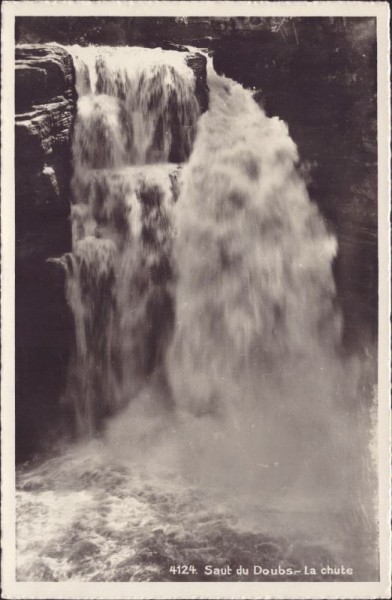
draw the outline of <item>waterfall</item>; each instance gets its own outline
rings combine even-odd
[[[336,239],[327,229],[316,205],[310,200],[298,167],[298,152],[285,124],[277,118],[268,118],[253,99],[252,93],[233,81],[216,75],[210,65],[209,81],[210,97],[209,111],[201,117],[193,151],[182,175],[182,188],[176,211],[177,236],[173,252],[179,279],[176,290],[176,326],[167,361],[170,382],[177,407],[193,445],[191,455],[201,457],[201,471],[211,468],[211,457],[222,456],[211,478],[220,478],[227,466],[251,482],[275,478],[278,471],[281,485],[293,478],[300,482],[299,472],[327,473],[342,450],[342,433],[346,426],[344,416],[339,414],[336,390],[342,379],[337,360],[341,333],[341,316],[337,309],[332,264],[337,251]]]
[[[176,332],[171,354],[173,384],[181,401],[192,411],[200,414],[218,409],[227,395],[227,387],[234,389],[254,372],[267,375],[277,370],[282,373],[304,361],[315,362],[319,355],[334,350],[340,340],[340,317],[335,308],[335,287],[331,266],[337,250],[336,240],[327,230],[316,205],[309,200],[305,185],[296,168],[298,153],[285,124],[276,118],[267,118],[252,98],[251,93],[232,81],[212,74],[209,79],[210,91],[210,111],[202,117],[193,153],[183,175],[183,187],[177,209],[178,237],[175,250],[178,271]]]
[[[163,360],[164,348],[173,326],[172,252],[173,230],[172,212],[178,193],[180,164],[189,157],[200,110],[195,94],[194,74],[186,61],[188,53],[140,48],[70,47],[75,64],[78,99],[76,120],[73,134],[72,225],[73,250],[68,259],[67,297],[75,318],[76,346],[70,370],[67,400],[73,404],[78,428],[81,433],[93,434],[103,417],[125,405]]]
[[[279,462],[286,455],[305,456],[311,443],[321,446],[330,429],[325,424],[333,396],[328,390],[336,376],[329,371],[340,339],[341,318],[335,307],[335,289],[331,264],[338,249],[315,204],[311,202],[298,168],[298,152],[285,124],[277,118],[268,118],[243,86],[216,74],[209,62],[210,110],[201,116],[195,93],[194,73],[187,65],[187,53],[139,48],[71,47],[75,62],[78,109],[73,138],[72,220],[73,251],[69,258],[67,294],[75,317],[76,349],[71,365],[67,397],[74,406],[79,431],[93,435],[104,418],[127,406],[147,386],[156,372],[161,371],[175,413],[193,430],[201,427],[202,433],[194,449],[197,455],[207,451],[205,438],[221,440],[214,445],[214,452],[237,456],[245,438],[254,441],[250,454],[262,454],[264,463]],[[299,427],[309,428],[307,445],[298,433]],[[142,400],[142,412],[151,400]]]
[[[188,581],[222,581],[222,576],[204,578],[204,565],[291,566],[297,575],[284,578],[291,581],[333,580],[319,573],[325,565],[352,567],[355,574],[335,580],[377,580],[377,541],[373,490],[377,488],[370,446],[370,384],[374,380],[366,363],[341,352],[341,318],[337,303],[332,267],[338,243],[309,195],[299,167],[299,154],[284,122],[266,116],[249,91],[236,82],[216,74],[208,58],[209,109],[201,115],[193,71],[188,64],[188,53],[136,48],[72,47],[78,96],[78,109],[73,133],[72,222],[73,251],[67,256],[67,298],[75,320],[75,346],[69,369],[65,398],[74,411],[78,439],[55,456],[18,473],[18,576],[21,581],[180,581],[169,565],[194,565],[197,571]],[[233,575],[233,581],[282,581],[281,575]],[[313,564],[318,570],[315,576],[304,575],[303,566]]]

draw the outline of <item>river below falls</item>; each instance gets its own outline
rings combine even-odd
[[[319,511],[302,510],[299,503],[291,508],[279,508],[279,497],[275,497],[275,504],[265,505],[253,494],[249,497],[235,489],[203,488],[173,470],[126,463],[108,455],[102,443],[96,442],[71,448],[59,455],[34,466],[25,465],[17,472],[17,580],[22,581],[266,581],[336,581],[365,580],[372,577],[371,560],[361,550],[361,541],[356,539],[354,522],[347,515],[327,512],[321,505]],[[326,574],[325,567],[353,568],[353,576]],[[222,574],[205,574],[208,565],[215,569],[223,569]],[[188,567],[193,568],[183,575],[171,567]],[[242,565],[250,574],[237,575],[235,570]],[[232,575],[224,574],[224,567],[232,568]]]

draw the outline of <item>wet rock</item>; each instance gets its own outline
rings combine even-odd
[[[54,436],[58,435],[57,425],[53,421],[60,423],[59,399],[63,390],[72,328],[72,318],[65,299],[65,272],[61,265],[47,261],[71,250],[71,229],[69,220],[71,161],[70,134],[75,113],[74,75],[72,58],[66,50],[53,44],[17,46],[15,56],[15,147],[16,279],[16,441],[17,459],[24,460],[46,443],[44,432],[51,430]]]
[[[208,96],[207,73],[207,61],[205,56],[199,53],[192,53],[187,56],[186,61],[187,65],[193,70],[195,77],[195,94],[198,100],[202,112],[205,112],[208,108]]]
[[[16,112],[21,113],[36,105],[40,105],[51,102],[57,96],[63,96],[73,99],[73,65],[71,56],[63,47],[52,44],[44,45],[22,45],[16,47],[15,57],[16,61],[15,68],[15,90]]]
[[[16,115],[15,132],[17,212],[35,211],[44,207],[44,213],[48,209],[62,212],[62,216],[69,216],[69,182],[71,170],[70,133],[75,111],[74,75],[72,57],[62,48],[49,44],[45,46],[22,46],[16,48],[15,89]]]

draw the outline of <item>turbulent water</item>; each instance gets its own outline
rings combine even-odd
[[[182,579],[170,566],[193,565],[196,571],[183,576],[185,580],[220,579],[204,573],[205,565],[249,568],[250,575],[234,575],[231,579],[304,580],[305,565],[316,568],[310,579],[363,580],[375,577],[377,567],[373,552],[375,530],[371,488],[374,484],[370,451],[371,365],[343,357],[340,345],[341,318],[337,305],[332,268],[338,245],[311,200],[298,170],[298,153],[284,122],[266,116],[243,86],[215,74],[209,63],[209,110],[201,115],[188,53],[137,48],[73,48],[79,108],[73,134],[73,252],[63,259],[67,269],[67,297],[75,318],[75,344],[64,402],[71,407],[80,441],[52,459],[21,469],[18,476],[18,579],[30,580],[140,581]],[[323,566],[354,568],[354,575],[320,573]],[[253,565],[261,565],[266,571],[253,574]],[[280,565],[286,574],[273,571]]]
[[[200,110],[194,92],[194,75],[186,62],[187,54],[139,48],[119,52],[110,48],[83,48],[73,47],[77,75],[78,109],[73,138],[74,177],[72,182],[74,203],[72,207],[73,252],[69,259],[68,299],[75,316],[77,350],[74,357],[71,381],[66,396],[73,401],[78,426],[81,433],[93,434],[102,417],[127,404],[163,359],[163,348],[172,327],[173,317],[172,264],[173,206],[178,194],[178,164],[188,159]]]

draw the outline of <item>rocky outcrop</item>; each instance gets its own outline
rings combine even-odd
[[[17,175],[16,179],[17,211],[39,213],[57,213],[68,214],[69,203],[70,148],[69,139],[74,113],[74,79],[72,58],[63,48],[53,45],[36,46],[36,45],[16,47],[15,90],[16,124],[15,129],[16,159]]]
[[[46,429],[56,431],[54,421],[58,412],[58,402],[64,386],[72,320],[65,298],[64,287],[64,273],[49,259],[57,257],[71,249],[71,233],[69,217],[71,161],[70,136],[75,110],[73,62],[69,54],[61,47],[54,45],[25,45],[16,47],[15,66],[15,104],[16,112],[15,135],[16,289],[16,392],[17,396],[16,435],[17,458],[22,460],[31,454],[45,438],[42,434]]]
[[[207,73],[207,62],[206,57],[199,53],[193,53],[188,55],[186,61],[188,66],[193,70],[195,78],[195,94],[198,100],[200,106],[201,112],[205,112],[208,108],[208,96]]]

